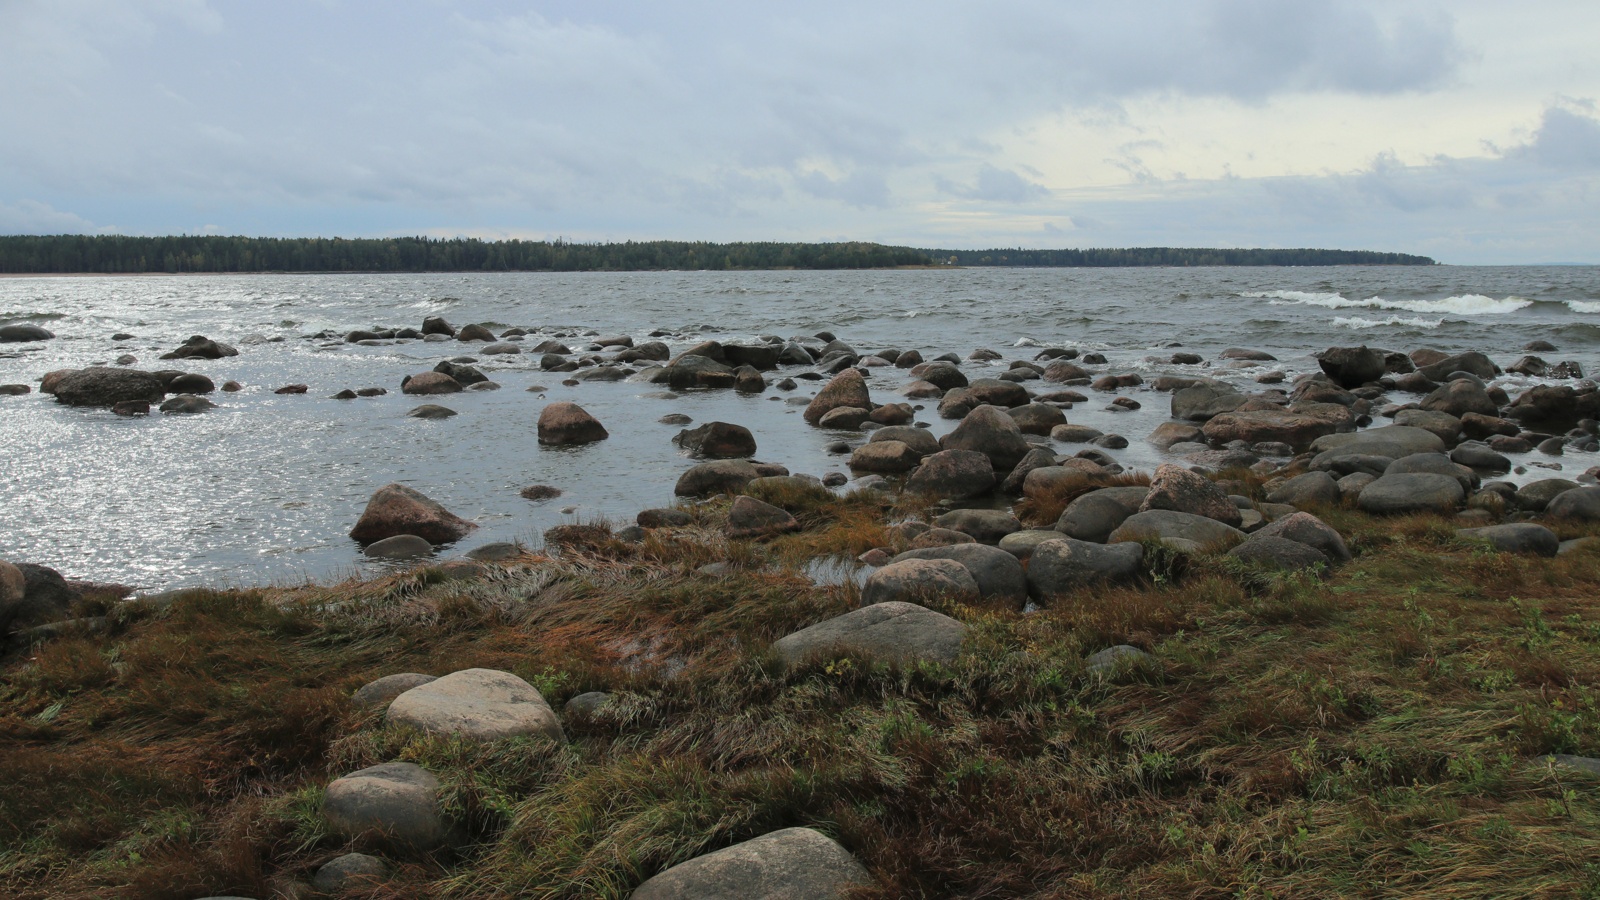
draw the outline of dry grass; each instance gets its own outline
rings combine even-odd
[[[858,659],[823,661],[783,674],[765,654],[773,638],[851,607],[850,590],[817,587],[787,572],[807,554],[845,555],[886,542],[879,500],[783,496],[806,530],[760,545],[721,538],[717,504],[696,511],[696,525],[628,546],[592,530],[480,579],[432,566],[370,582],[280,591],[192,592],[164,611],[119,608],[105,633],[64,636],[5,666],[0,696],[0,894],[18,897],[189,898],[215,892],[266,897],[346,849],[324,833],[316,809],[323,783],[351,769],[389,759],[411,759],[438,773],[469,840],[453,854],[405,865],[362,897],[622,897],[660,868],[779,827],[810,824],[840,838],[873,872],[864,897],[1057,897],[1600,896],[1600,817],[1590,780],[1540,764],[1543,753],[1600,754],[1600,553],[1536,561],[1461,544],[1447,522],[1426,516],[1385,520],[1330,509],[1358,558],[1323,578],[1268,575],[1213,556],[1161,562],[1145,585],[1082,591],[1036,614],[958,609],[972,634],[956,664],[889,667]],[[407,734],[347,705],[350,690],[400,670],[441,673],[471,666],[507,669],[529,680],[558,705],[583,690],[611,690],[615,699],[591,719],[567,721],[568,745],[523,740],[485,746]],[[1084,671],[1085,655],[1124,642],[1156,653],[1161,665],[1104,679]],[[704,563],[733,561],[724,576],[698,575]]]

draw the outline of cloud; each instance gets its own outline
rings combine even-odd
[[[1543,166],[1561,170],[1600,170],[1600,121],[1594,117],[1594,103],[1571,103],[1565,106],[1553,106],[1545,110],[1531,142],[1512,151],[1509,155],[1529,159]]]
[[[880,173],[858,170],[836,180],[818,171],[813,170],[798,175],[795,179],[797,186],[806,193],[819,198],[839,201],[852,206],[864,208],[883,208],[890,204],[890,191],[884,176]]]
[[[945,194],[964,199],[990,203],[1021,204],[1049,196],[1049,190],[1041,185],[1026,179],[1017,173],[985,163],[979,170],[974,185],[957,184],[942,177],[935,178],[937,188]]]
[[[75,214],[54,209],[50,205],[30,199],[24,199],[9,203],[0,200],[0,234],[87,234],[111,232],[116,229],[103,228],[84,218]]]

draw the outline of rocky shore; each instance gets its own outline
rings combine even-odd
[[[857,349],[826,333],[741,346],[702,342],[674,355],[660,337],[596,336],[578,352],[552,338],[533,346],[541,370],[583,382],[628,379],[678,391],[780,392],[808,427],[836,432],[841,470],[810,474],[759,461],[756,435],[737,422],[702,422],[674,439],[695,462],[676,482],[677,505],[549,529],[540,547],[495,543],[448,555],[477,525],[403,483],[379,487],[348,534],[368,556],[416,564],[376,580],[300,588],[136,594],[118,586],[72,584],[44,565],[0,563],[0,631],[9,643],[6,683],[21,748],[67,747],[113,707],[175,741],[215,732],[253,760],[196,813],[209,824],[180,840],[192,889],[167,883],[165,897],[251,889],[251,896],[375,895],[688,897],[1013,896],[1046,889],[1082,895],[1193,893],[1250,882],[1281,896],[1342,891],[1361,847],[1438,841],[1429,867],[1385,857],[1386,875],[1422,894],[1447,881],[1514,893],[1592,877],[1545,854],[1587,845],[1572,789],[1600,768],[1600,709],[1585,685],[1599,672],[1600,470],[1504,480],[1596,449],[1600,392],[1576,363],[1336,346],[1317,354],[1320,371],[1289,378],[1262,352],[1236,347],[1210,363],[1253,374],[1256,389],[1189,373],[1145,377],[1068,348],[1038,348],[1029,359]],[[179,727],[134,699],[143,680],[226,679],[179,651],[185,632],[251,645],[271,669],[297,653],[327,668],[290,691],[306,707],[289,740],[227,724]],[[39,388],[61,404],[203,413],[209,378],[127,365],[49,373]],[[428,319],[417,329],[351,331],[345,341],[468,341],[480,357],[523,354],[526,333]],[[634,423],[602,422],[571,400],[540,405],[537,441],[548,448],[596,445]],[[402,393],[433,396],[498,387],[471,359],[453,359],[401,382]],[[1120,435],[1070,423],[1075,406],[1128,410],[1168,403],[1171,417],[1148,434]],[[50,862],[54,840],[6,876],[21,895],[79,881]],[[203,846],[220,839],[224,811],[254,823],[231,836],[250,866],[225,863]],[[1173,460],[1141,472],[1115,459],[1133,440],[1159,447]],[[123,855],[92,884],[135,884],[142,864]],[[173,352],[218,359],[235,350],[198,335]],[[1495,381],[1506,370],[1547,380],[1513,396]],[[894,397],[873,394],[874,369],[906,374]],[[1349,834],[1337,822],[1368,808],[1389,811]],[[1476,804],[1493,812],[1426,838]],[[1403,722],[1437,716],[1420,745]],[[97,696],[89,722],[59,717]],[[1491,853],[1509,859],[1500,873],[1473,868]],[[244,783],[272,802],[242,810]],[[89,843],[130,841],[127,824]],[[556,497],[560,487],[533,485],[524,497]],[[938,437],[922,416],[956,424]],[[1409,803],[1415,821],[1384,819]],[[1174,367],[1207,362],[1180,350]]]

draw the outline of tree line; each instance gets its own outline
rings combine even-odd
[[[12,235],[0,237],[0,274],[129,274],[152,273],[590,271],[802,269],[858,269],[932,265],[1077,267],[1094,266],[1429,265],[1433,260],[1407,254],[1330,250],[1210,249],[1149,248],[1061,250],[928,250],[863,242],[832,243],[635,241],[603,243],[411,237],[385,238],[260,238],[220,236]]]

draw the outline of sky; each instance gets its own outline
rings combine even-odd
[[[864,240],[931,248],[1163,246],[1323,247],[1411,252],[1458,264],[1600,263],[1600,4],[1590,0],[1190,0],[919,2],[495,2],[491,0],[0,0],[0,233],[218,234],[367,237],[416,235],[579,240]]]

